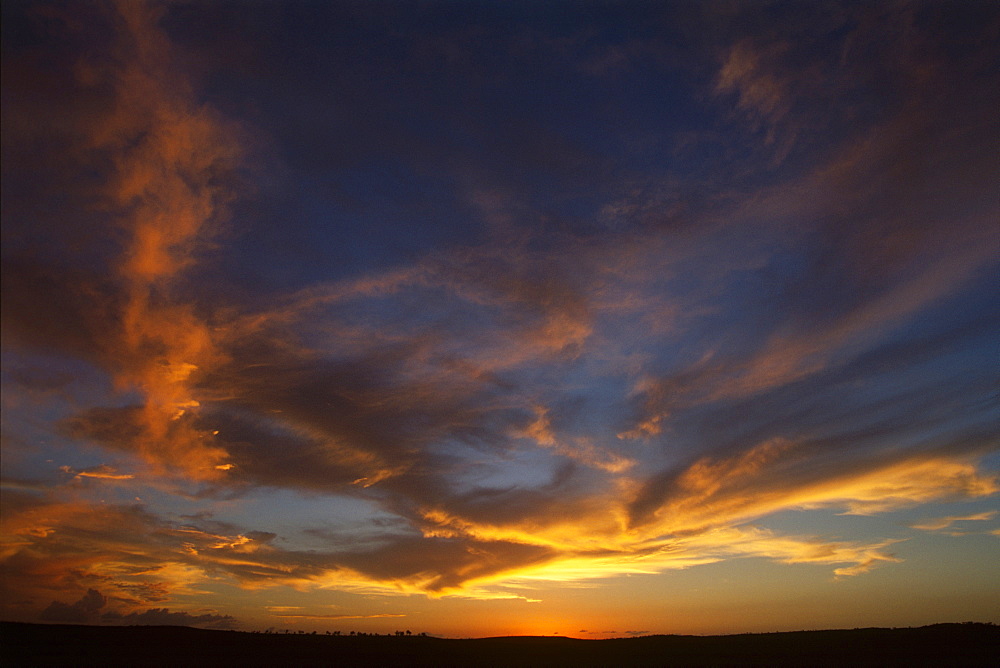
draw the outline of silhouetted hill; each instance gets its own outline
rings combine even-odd
[[[321,666],[828,666],[996,666],[1000,657],[1000,627],[989,624],[941,624],[918,628],[814,631],[718,636],[650,636],[626,639],[584,640],[556,637],[505,637],[462,640],[427,637],[291,635],[206,630],[184,627],[108,627],[30,624],[1,622],[0,666],[272,666],[276,665]]]

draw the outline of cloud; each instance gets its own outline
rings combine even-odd
[[[730,49],[720,70],[716,87],[718,91],[723,93],[732,91],[738,93],[738,107],[773,126],[780,122],[789,110],[790,104],[789,100],[790,94],[788,83],[767,68],[762,62],[767,59],[773,59],[783,50],[780,44],[771,46],[768,50],[763,51],[745,39]]]
[[[653,478],[642,487],[630,507],[630,518],[634,526],[652,525],[654,530],[680,532],[702,529],[717,522],[723,524],[738,522],[789,508],[806,509],[840,507],[848,514],[865,515],[886,512],[940,499],[985,497],[1000,491],[997,475],[980,473],[973,464],[938,456],[915,456],[880,462],[870,460],[844,461],[836,465],[841,470],[817,468],[820,457],[803,458],[801,454],[807,445],[780,441],[762,443],[749,451],[720,460],[702,459],[681,470],[668,470]]]
[[[139,602],[117,596],[108,596],[90,587],[79,600],[72,604],[67,604],[57,600],[51,602],[39,615],[39,620],[51,622],[91,624],[204,626],[208,628],[230,629],[239,625],[232,616],[207,613],[194,615],[184,611],[171,611],[166,608],[153,608],[142,610],[121,611],[122,605],[131,606]],[[152,583],[130,584],[124,583],[112,576],[76,572],[76,577],[81,580],[88,578],[103,582],[127,594],[138,596],[144,602],[154,602],[169,599],[167,583]],[[163,570],[161,565],[151,569],[157,571]],[[101,564],[106,568],[112,564]],[[130,570],[126,567],[119,570]],[[169,577],[167,573],[160,574]]]
[[[89,589],[85,595],[73,604],[66,604],[59,601],[52,601],[48,607],[43,610],[39,618],[44,621],[71,623],[92,623],[97,621],[99,612],[107,603],[106,597],[97,590]]]
[[[869,571],[880,563],[902,562],[902,559],[885,550],[899,540],[886,540],[875,543],[825,540],[813,537],[794,537],[780,536],[763,529],[748,527],[736,529],[722,529],[719,536],[710,531],[706,537],[695,537],[694,542],[718,543],[717,550],[744,557],[763,557],[785,564],[839,564],[846,563],[851,565],[834,569],[834,576],[840,577],[860,575]]]
[[[75,478],[88,478],[106,480],[130,480],[135,478],[135,474],[122,474],[114,467],[102,464],[94,467],[89,467],[82,470],[76,470],[69,466],[64,466],[60,467],[60,471]]]
[[[395,582],[412,591],[421,591],[437,594],[461,588],[466,583],[498,576],[516,568],[549,560],[555,556],[553,552],[543,547],[510,541],[431,537],[401,539],[370,551],[338,556],[338,561],[360,574],[377,582],[390,583]]]
[[[284,619],[328,620],[359,619],[393,618],[406,617],[406,614],[399,614],[385,613],[369,615],[331,614],[302,614],[280,613],[275,613],[272,615]]]
[[[889,556],[880,556],[864,559],[854,566],[839,568],[834,570],[834,574],[838,577],[852,576],[860,574],[866,573],[876,566],[880,562],[897,562],[902,560]]]
[[[172,611],[167,608],[151,608],[140,612],[131,612],[127,614],[112,612],[107,612],[101,615],[101,621],[106,624],[121,625],[160,625],[183,626],[196,626],[213,629],[234,629],[239,627],[239,623],[232,615],[222,615],[210,613],[194,614],[184,611]]]
[[[112,37],[100,53],[85,50],[65,55],[65,105],[81,104],[99,92],[103,102],[90,104],[87,112],[71,116],[52,144],[41,147],[55,166],[66,162],[81,170],[102,171],[103,179],[87,181],[88,191],[75,191],[74,203],[84,208],[92,231],[74,248],[73,234],[54,234],[59,242],[41,251],[23,243],[5,257],[10,264],[9,302],[4,301],[13,340],[25,347],[65,351],[101,365],[119,387],[137,390],[144,397],[134,425],[142,430],[133,444],[152,464],[206,478],[215,477],[226,453],[208,443],[204,435],[174,420],[199,404],[189,391],[190,374],[216,359],[211,333],[192,305],[176,298],[179,280],[219,230],[233,194],[233,173],[239,157],[235,128],[197,100],[190,85],[176,65],[172,46],[156,25],[162,10],[143,3],[121,3],[100,8],[68,8],[55,14],[74,47],[108,29]],[[35,127],[10,137],[17,153],[39,147]],[[70,179],[57,171],[29,161],[42,179]],[[33,193],[15,188],[17,202]],[[99,210],[101,222],[92,219]]]
[[[222,577],[249,589],[282,585],[335,587],[350,590],[423,592],[438,595],[496,596],[489,583],[541,580],[570,582],[631,572],[651,573],[739,557],[761,557],[791,564],[832,564],[840,576],[856,575],[899,558],[884,550],[891,542],[858,543],[783,536],[738,524],[784,509],[850,505],[853,498],[868,501],[869,485],[894,479],[879,471],[846,479],[838,486],[801,485],[778,497],[762,492],[758,503],[726,498],[730,487],[753,492],[753,485],[776,455],[759,452],[754,457],[722,462],[701,462],[679,478],[685,495],[670,502],[671,513],[639,532],[621,527],[612,496],[592,506],[582,506],[559,522],[543,513],[546,523],[525,524],[519,511],[506,520],[487,522],[469,513],[454,515],[426,511],[422,519],[424,536],[387,533],[377,542],[327,551],[300,551],[278,548],[274,532],[219,533],[211,527],[165,521],[137,507],[105,507],[98,514],[88,505],[29,505],[5,517],[4,535],[18,537],[19,543],[8,543],[7,566],[20,572],[18,582],[6,581],[23,595],[36,596],[47,589],[100,585],[146,601],[166,601],[179,593],[198,593],[198,583]],[[893,504],[908,503],[918,489],[923,496],[954,493],[941,483],[961,470],[936,461],[897,467],[900,484],[887,493]],[[45,614],[82,617],[82,605],[59,604]],[[968,495],[990,492],[972,479],[980,488],[969,488]],[[918,477],[932,470],[941,474],[933,479]]]
[[[557,452],[576,461],[613,473],[618,473],[631,467],[635,462],[612,452],[602,452],[586,439],[578,438],[569,443],[558,440],[551,427],[551,421],[548,416],[549,410],[540,406],[535,406],[536,420],[529,425],[522,431],[515,432],[515,435],[533,439],[539,446],[552,449]]]
[[[921,521],[910,525],[911,528],[927,531],[942,531],[949,528],[957,522],[976,521],[988,521],[994,519],[997,515],[999,511],[987,511],[985,512],[959,516],[949,516]]]

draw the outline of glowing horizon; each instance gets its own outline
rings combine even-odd
[[[762,4],[506,3],[151,3],[121,0],[111,4],[16,2],[4,4],[3,423],[0,620],[113,624],[174,623],[218,628],[425,632],[441,636],[562,635],[585,637],[913,625],[966,620],[998,622],[1000,362],[1000,229],[996,9],[985,3],[774,7]]]

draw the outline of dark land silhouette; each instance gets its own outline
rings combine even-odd
[[[876,628],[714,636],[661,635],[602,640],[559,637],[506,637],[471,639],[445,639],[419,635],[364,636],[258,633],[165,626],[110,627],[74,625],[51,625],[0,622],[0,665],[6,666],[535,666],[1000,666],[1000,626],[976,623],[940,624],[916,628]]]

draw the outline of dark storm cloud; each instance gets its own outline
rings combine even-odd
[[[230,615],[204,614],[193,615],[184,611],[171,611],[166,608],[150,608],[141,612],[133,611],[126,614],[113,611],[100,612],[107,605],[108,599],[97,589],[89,589],[84,596],[71,605],[54,600],[41,614],[39,620],[50,622],[90,624],[99,622],[107,624],[128,625],[203,626],[207,628],[230,629],[238,626],[237,620]]]
[[[106,624],[125,625],[159,625],[182,626],[196,626],[214,629],[233,629],[239,627],[239,622],[232,616],[207,613],[201,614],[193,614],[183,611],[172,611],[166,608],[153,608],[138,612],[132,612],[124,615],[111,612],[101,615],[101,621]]]
[[[40,615],[40,620],[54,622],[85,623],[97,621],[100,609],[104,607],[107,601],[106,597],[96,590],[90,589],[82,598],[72,604],[66,604],[59,601],[53,601]]]

